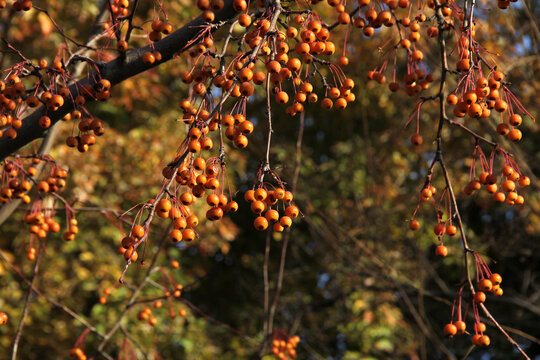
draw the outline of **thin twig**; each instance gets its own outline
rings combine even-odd
[[[118,317],[115,322],[111,328],[104,336],[97,348],[98,352],[102,350],[111,338],[116,332],[120,328],[121,322],[126,315],[129,311],[131,307],[129,305],[135,301],[140,294],[144,286],[146,285],[152,274],[158,258],[169,236],[164,236],[162,238],[157,251],[156,251],[147,271],[144,278],[134,291],[128,301],[126,306],[122,312]]]
[[[264,298],[264,307],[263,330],[264,338],[260,348],[259,356],[263,355],[265,350],[266,340],[267,336],[269,327],[269,289],[268,270],[268,266],[270,250],[271,238],[272,232],[269,228],[266,235],[265,252],[263,267]]]
[[[34,284],[38,274],[41,256],[42,254],[42,246],[39,246],[33,270],[33,273],[25,299],[23,310],[19,324],[16,333],[12,349],[12,354],[11,359],[14,360],[17,358],[18,347],[21,338],[25,320],[28,314],[28,309],[30,301],[31,296],[33,292]]]
[[[272,305],[270,309],[268,330],[265,337],[267,337],[272,333],[276,309],[279,299],[282,286],[288,245],[290,237],[290,228],[287,228],[284,235],[281,254],[278,276],[275,293]],[[299,131],[296,144],[296,156],[295,167],[291,184],[291,190],[294,194],[299,176],[301,164],[302,152],[302,145],[305,121],[305,115],[303,111],[300,115],[299,124]]]
[[[46,301],[62,310],[78,321],[88,329],[100,337],[105,336],[100,332],[92,325],[74,311],[69,308],[68,307],[49,297],[43,293],[37,288],[32,284],[31,280],[28,280],[17,267],[13,264],[11,262],[5,254],[0,250],[0,256],[13,271],[18,276],[28,285],[30,286],[33,291],[39,296],[43,297]]]

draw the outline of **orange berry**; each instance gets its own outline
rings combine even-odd
[[[446,228],[444,223],[439,223],[434,226],[434,231],[435,235],[440,236],[444,235]]]
[[[446,325],[445,326],[443,330],[443,331],[446,337],[450,337],[450,338],[457,334],[457,328],[454,324],[450,323]]]
[[[477,303],[481,303],[485,302],[486,298],[485,292],[479,291],[474,294],[474,301]]]
[[[522,121],[522,117],[518,114],[512,114],[509,119],[509,123],[513,126],[517,126],[521,125]]]
[[[266,230],[268,227],[268,221],[265,217],[261,216],[258,216],[254,221],[254,226],[257,230],[262,231]]]
[[[465,333],[466,327],[466,323],[463,321],[458,321],[453,324],[456,326],[457,330],[457,334],[460,335]]]
[[[264,188],[260,188],[254,191],[254,197],[256,200],[263,201],[267,198],[268,194],[266,190]]]
[[[482,335],[478,341],[478,344],[481,346],[486,347],[490,345],[490,339],[487,335]]]
[[[190,228],[186,229],[182,232],[182,239],[187,242],[193,241],[195,239],[196,235],[194,230]]]
[[[485,324],[481,322],[478,322],[474,324],[474,329],[477,333],[478,332],[482,333],[486,331],[486,326]]]
[[[409,228],[414,231],[418,230],[420,226],[420,223],[416,220],[414,219],[409,222]]]
[[[447,247],[443,245],[438,245],[435,250],[435,254],[440,257],[446,257],[448,253],[448,249]]]
[[[289,218],[293,219],[297,218],[299,214],[299,210],[297,206],[293,205],[291,205],[287,207],[285,211],[286,216],[291,217]]]
[[[280,218],[279,223],[283,228],[287,228],[291,226],[292,224],[292,219],[288,216],[284,216]]]
[[[450,236],[454,236],[457,232],[457,227],[453,225],[448,225],[446,228],[446,234]]]
[[[488,279],[483,279],[479,281],[478,286],[481,290],[487,292],[491,291],[492,287],[493,286],[491,281]]]
[[[520,176],[518,182],[519,186],[522,187],[526,187],[530,185],[530,178],[526,176]]]
[[[417,146],[421,145],[423,143],[423,139],[421,135],[417,134],[413,134],[410,139],[412,145]]]
[[[508,134],[508,138],[512,141],[517,141],[521,140],[522,136],[522,134],[520,130],[518,129],[512,129]]]
[[[489,278],[493,285],[500,285],[502,281],[502,276],[497,273],[493,273]]]
[[[181,241],[182,241],[182,233],[180,230],[176,229],[175,229],[173,230],[172,230],[169,236],[170,240],[173,242],[177,243]]]
[[[155,61],[155,57],[153,53],[151,52],[147,52],[143,54],[143,62],[148,65],[150,65],[154,63]]]

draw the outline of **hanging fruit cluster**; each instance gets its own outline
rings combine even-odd
[[[110,91],[111,83],[105,79],[101,79],[93,85],[78,85],[71,91],[67,84],[73,80],[62,58],[57,58],[50,67],[46,59],[42,59],[35,63],[28,60],[17,65],[10,70],[5,82],[0,80],[0,138],[4,136],[9,139],[15,139],[17,135],[17,130],[21,128],[23,123],[19,115],[24,113],[28,108],[35,108],[42,105],[46,113],[38,119],[38,124],[41,128],[46,129],[52,126],[53,122],[48,114],[59,110],[68,102],[74,104],[76,109],[62,117],[62,121],[80,120],[78,126],[78,134],[69,136],[66,141],[68,146],[75,147],[81,152],[86,152],[96,141],[96,137],[104,134],[104,126],[102,121],[93,118],[84,106],[88,98],[104,101],[110,97]],[[23,80],[28,81],[32,77],[37,77],[31,88],[27,88]]]
[[[160,299],[165,298],[167,301],[169,318],[174,319],[177,313],[174,305],[172,301],[173,299],[177,299],[181,297],[183,288],[182,284],[177,284],[172,292],[170,291],[165,291],[164,296],[153,301],[152,308],[153,306],[154,310],[150,307],[146,307],[138,313],[137,318],[140,321],[147,321],[150,325],[154,326],[158,324],[158,318],[155,316],[153,316],[153,311],[157,310],[163,308],[163,301]],[[181,306],[178,311],[178,315],[181,317],[185,317],[187,314],[186,310]]]
[[[157,325],[160,317],[159,312],[166,307],[168,310],[169,319],[174,319],[178,315],[185,317],[187,313],[183,307],[177,307],[173,301],[180,299],[182,295],[183,288],[183,284],[175,284],[174,278],[164,269],[160,269],[163,275],[163,288],[165,289],[169,288],[173,290],[164,290],[163,295],[154,299],[156,300],[149,299],[144,302],[152,302],[152,306],[145,306],[137,315],[137,319],[140,321],[147,321],[152,326]],[[98,302],[102,305],[107,304],[109,296],[112,294],[112,289],[108,287],[101,292]],[[114,287],[115,289],[118,285],[117,283]],[[167,304],[163,304],[165,300]],[[81,342],[79,338],[79,343]]]
[[[475,264],[476,276],[476,285],[478,290],[474,291],[473,284],[469,283],[472,295],[471,302],[471,307],[473,311],[474,323],[474,334],[471,339],[473,345],[486,347],[490,345],[490,337],[484,334],[486,330],[486,326],[480,319],[478,307],[486,301],[486,292],[490,292],[496,296],[502,296],[503,292],[501,285],[502,279],[501,275],[491,272],[488,266],[479,254],[475,252],[473,255]],[[452,337],[456,335],[462,335],[466,333],[466,324],[464,320],[467,314],[462,315],[462,300],[464,285],[459,288],[452,309],[451,322],[444,326],[443,333],[448,337]]]
[[[271,190],[267,190],[262,186],[254,190],[248,190],[245,194],[244,199],[250,204],[250,208],[253,213],[258,215],[253,222],[255,229],[262,231],[266,230],[272,222],[272,229],[276,232],[281,232],[292,226],[293,220],[297,218],[299,214],[299,209],[293,202],[293,194],[281,187],[277,187]],[[281,204],[282,214],[279,213]]]
[[[284,332],[280,330],[275,330],[273,336],[271,353],[272,352],[278,359],[283,360],[296,359],[297,355],[296,348],[301,339],[297,336],[289,336]]]
[[[173,229],[168,236],[174,244],[181,241],[192,242],[197,236],[195,229],[199,224],[199,217],[193,213],[191,206],[200,198],[204,197],[209,208],[206,213],[206,218],[211,221],[221,220],[226,213],[236,212],[239,206],[233,199],[229,188],[229,197],[225,193],[225,189],[228,179],[225,168],[219,158],[210,158],[206,160],[201,156],[195,158],[195,153],[201,151],[199,140],[202,132],[198,127],[192,127],[189,132],[190,136],[188,143],[183,146],[184,152],[180,161],[176,159],[176,169],[170,165],[163,169],[163,174],[168,185],[176,187],[174,191],[162,191],[157,197],[161,197],[157,202],[153,199],[140,210],[148,209],[162,218],[169,218],[172,222]],[[120,253],[130,262],[135,262],[138,258],[137,247],[146,240],[149,224],[148,219],[140,225],[140,211],[138,215],[139,221],[134,222],[130,235],[123,238],[121,242]],[[210,150],[209,142],[204,140],[209,138],[205,137],[201,139],[205,150]]]
[[[59,194],[65,188],[68,170],[60,168],[50,156],[25,156],[6,160],[2,169],[2,186],[0,190],[0,204],[6,203],[15,199],[20,199],[23,203],[32,205],[23,219],[24,223],[28,225],[28,230],[30,234],[30,241],[26,258],[31,261],[35,260],[37,253],[35,241],[45,239],[49,233],[59,233],[62,227],[54,218],[55,214],[54,205],[56,200],[60,199],[66,206],[67,230],[63,235],[64,240],[68,241],[73,240],[78,232],[77,221],[74,217],[74,213],[72,209]],[[37,190],[33,199],[31,193],[33,188]],[[38,167],[42,167],[41,173],[38,175]],[[44,179],[40,181],[36,180],[40,175]]]
[[[471,166],[471,180],[464,190],[465,194],[470,195],[484,187],[488,193],[493,194],[493,199],[497,202],[505,202],[509,205],[522,205],[525,200],[523,196],[518,194],[517,190],[518,186],[524,188],[530,186],[530,179],[521,173],[517,164],[507,152],[499,148],[491,154],[489,162],[479,146],[476,146],[473,155]],[[504,166],[499,177],[494,172],[494,158],[499,152],[502,156],[504,161]],[[475,180],[476,164],[477,157],[480,161],[483,172]],[[500,178],[500,188],[497,184]]]
[[[477,72],[467,69],[467,73],[460,79],[459,85],[453,92],[448,95],[446,100],[449,105],[454,106],[452,114],[458,118],[463,118],[467,116],[474,119],[482,119],[491,117],[491,110],[495,110],[499,114],[500,122],[497,126],[497,133],[503,136],[507,136],[510,141],[519,141],[522,137],[522,132],[517,128],[523,123],[523,117],[516,110],[532,118],[532,117],[505,85],[504,81],[504,74],[499,71],[495,71],[493,67],[488,68],[489,72],[486,77],[482,72],[482,66],[477,66]],[[468,39],[463,36],[458,44],[464,44],[463,46],[468,47]],[[478,47],[478,44],[473,45]],[[458,69],[460,69],[459,62]]]

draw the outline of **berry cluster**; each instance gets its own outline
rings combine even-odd
[[[4,136],[9,139],[16,139],[18,129],[22,128],[22,119],[19,118],[19,114],[23,113],[29,108],[34,108],[43,105],[47,112],[54,112],[63,107],[67,100],[74,103],[76,109],[64,116],[62,121],[80,120],[78,126],[79,134],[75,136],[69,136],[66,141],[68,146],[75,147],[81,152],[86,152],[96,141],[96,137],[105,134],[103,122],[91,116],[84,106],[88,98],[104,101],[110,97],[109,91],[111,84],[107,79],[100,79],[94,86],[86,85],[76,87],[74,95],[68,87],[68,82],[72,80],[70,73],[62,59],[58,58],[50,67],[46,59],[41,59],[36,64],[29,60],[21,63],[10,69],[6,82],[0,81],[0,138]],[[50,117],[46,114],[39,118],[38,123],[41,128],[48,129],[53,123]],[[33,76],[38,79],[29,89],[22,79],[28,79]]]
[[[501,149],[497,150],[502,154],[505,165],[502,169],[500,177],[498,176],[494,173],[493,160],[495,153],[493,153],[489,162],[478,145],[473,154],[473,160],[471,166],[471,179],[464,190],[465,194],[470,195],[484,187],[488,193],[493,194],[493,199],[497,202],[505,202],[509,205],[522,205],[525,200],[523,196],[518,194],[517,187],[524,188],[530,186],[530,178],[522,174],[517,165],[510,155]],[[480,160],[483,172],[475,180],[475,164],[478,157]],[[500,178],[500,188],[497,184]]]
[[[153,326],[157,325],[158,321],[157,317],[153,316],[153,310],[149,307],[145,307],[142,311],[141,310],[136,318],[140,321],[148,321],[149,324]],[[177,299],[181,297],[183,288],[182,284],[177,284],[172,292],[170,291],[165,291],[163,297],[168,300],[172,298]],[[159,299],[153,301],[152,305],[155,310],[159,309],[163,307],[163,302]],[[169,302],[169,318],[173,320],[176,316],[176,312],[173,306]],[[184,317],[187,315],[187,311],[182,307],[178,310],[178,314],[180,317]]]
[[[65,188],[68,170],[60,168],[49,156],[28,156],[26,157],[17,157],[12,160],[6,160],[2,169],[2,186],[0,190],[0,205],[19,198],[24,204],[32,204],[28,212],[24,217],[24,223],[28,225],[28,229],[31,235],[29,248],[27,254],[27,259],[33,261],[37,255],[34,239],[41,240],[46,238],[49,233],[59,233],[62,227],[54,218],[55,212],[53,207],[44,206],[44,201],[49,198],[54,205],[54,199],[59,199],[66,204],[67,230],[63,235],[64,240],[69,241],[74,239],[79,230],[72,209],[58,193]],[[38,166],[42,166],[44,179],[38,182]],[[32,203],[30,192],[34,187],[37,191]]]
[[[253,222],[255,229],[262,231],[268,229],[269,223],[273,223],[273,231],[277,232],[281,232],[292,225],[292,221],[299,216],[299,210],[297,206],[293,204],[293,194],[289,191],[285,191],[282,187],[278,187],[272,190],[267,190],[262,186],[254,190],[248,190],[245,194],[244,199],[251,204],[250,208],[253,213],[258,215]],[[282,202],[283,213],[280,217],[278,201]],[[275,205],[275,209],[271,208]]]
[[[478,307],[486,301],[486,292],[490,292],[496,296],[502,296],[503,292],[501,287],[502,277],[496,273],[492,273],[485,262],[479,254],[473,253],[477,278],[476,281],[478,291],[472,292],[471,306],[473,310],[474,322],[474,334],[471,339],[473,345],[486,347],[490,345],[490,337],[484,334],[486,330],[486,325],[480,321]],[[462,318],[462,299],[464,284],[458,291],[453,304],[451,319],[450,323],[445,325],[443,331],[446,337],[451,337],[466,334],[466,322],[463,320],[466,312]],[[469,283],[472,290],[473,284]]]
[[[279,330],[274,332],[271,351],[278,359],[283,360],[296,359],[297,355],[296,348],[301,339],[297,336],[289,336],[282,331]]]

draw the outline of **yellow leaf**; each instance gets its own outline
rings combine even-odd
[[[54,29],[54,26],[52,22],[49,18],[45,13],[40,12],[38,15],[38,21],[40,25],[41,32],[44,37],[46,37],[51,34]]]

